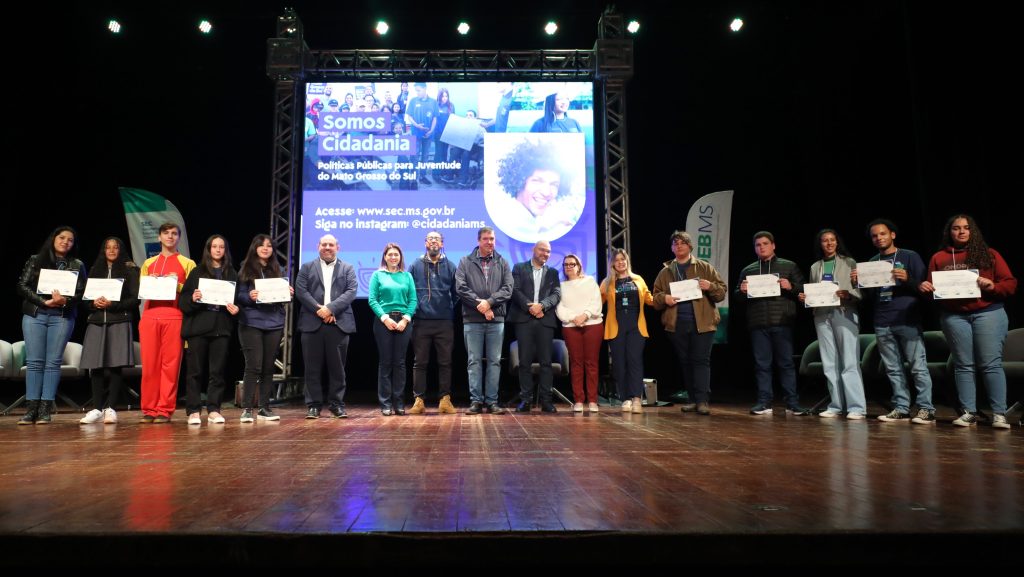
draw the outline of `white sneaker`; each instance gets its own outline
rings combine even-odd
[[[830,410],[826,410],[818,414],[819,417],[824,418],[838,418],[840,415],[840,413]]]
[[[117,415],[115,410],[111,408],[106,408],[103,412],[104,417],[103,420],[104,424],[117,424]]]
[[[638,397],[634,397],[632,404],[632,413],[642,413],[643,409],[641,399]]]
[[[188,419],[187,421],[188,425],[201,425],[201,415],[197,412],[189,415]]]
[[[215,412],[208,414],[208,424],[225,424],[225,419],[221,413],[215,411]]]
[[[583,403],[579,402],[578,402],[574,404],[573,409],[574,412],[583,412],[584,408]]]
[[[630,400],[626,400],[622,402],[621,408],[623,413],[628,413],[632,411],[632,401]]]
[[[1011,425],[1007,421],[1005,415],[999,414],[994,414],[992,421],[992,427],[1002,429],[1010,429]]]
[[[93,409],[88,412],[80,421],[81,424],[91,424],[96,423],[101,421],[103,415],[102,411],[97,409]]]
[[[849,420],[862,420],[866,419],[866,415],[863,413],[848,413],[846,418]]]
[[[593,402],[589,403],[589,412],[595,412],[593,413],[599,412],[599,405],[596,403]]]

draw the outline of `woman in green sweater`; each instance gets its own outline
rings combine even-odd
[[[417,306],[416,290],[412,276],[405,271],[404,258],[401,248],[396,243],[388,243],[384,249],[380,269],[373,274],[370,281],[368,302],[378,321],[374,326],[374,333],[379,355],[378,396],[383,416],[405,415],[403,395],[406,381],[406,354],[412,333],[412,318]]]

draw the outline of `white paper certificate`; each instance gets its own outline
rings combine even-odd
[[[83,297],[84,300],[96,300],[102,297],[110,301],[119,301],[121,296],[124,283],[124,278],[88,278],[86,284]]]
[[[265,279],[255,279],[255,289],[259,294],[258,303],[266,303],[291,302],[291,297],[288,280],[284,278],[271,278]]]
[[[201,299],[198,301],[204,304],[217,305],[234,304],[236,282],[204,278],[199,278],[198,289],[202,295]]]
[[[699,285],[699,279],[686,279],[688,280],[670,282],[670,295],[677,301],[690,301],[697,300],[704,297]]]
[[[808,283],[804,284],[804,291],[805,297],[804,303],[807,308],[818,307],[840,306],[841,302],[838,293],[839,285],[833,282],[820,282],[818,283]]]
[[[979,274],[978,269],[966,269],[962,270],[942,271],[932,271],[932,283],[935,289],[933,295],[934,299],[953,299],[976,298],[981,297],[981,291],[977,281]]]
[[[78,277],[78,271],[47,269],[40,269],[38,280],[37,289],[38,294],[52,295],[53,291],[57,290],[60,295],[67,297],[74,296],[76,289]]]
[[[857,263],[856,267],[858,280],[858,287],[863,288],[875,288],[895,285],[893,274],[893,262],[885,260]]]
[[[177,296],[177,275],[159,276],[148,275],[140,277],[139,300],[161,300],[163,301],[176,300]]]
[[[777,274],[763,274],[761,275],[751,275],[746,277],[747,283],[747,294],[748,298],[759,298],[766,297],[781,296],[781,286],[779,282],[780,278]]]

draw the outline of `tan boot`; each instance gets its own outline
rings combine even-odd
[[[421,414],[425,413],[425,405],[422,397],[416,397],[414,404],[408,411],[409,414]]]
[[[441,398],[439,405],[439,413],[446,414],[456,414],[457,411],[451,402],[450,395],[446,395]]]

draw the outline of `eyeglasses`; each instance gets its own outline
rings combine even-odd
[[[567,262],[569,263],[564,263],[563,266],[565,268],[572,267],[574,268],[579,266],[577,264],[572,262]]]
[[[444,239],[440,236],[432,235],[426,237],[426,241],[441,241]]]

